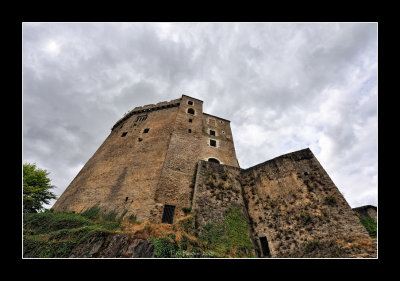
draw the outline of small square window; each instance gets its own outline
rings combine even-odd
[[[125,137],[127,134],[127,132],[123,132],[121,136],[121,137]]]
[[[189,119],[189,121],[191,124],[193,120],[191,119]]]
[[[210,130],[210,135],[216,136],[215,135],[215,131],[214,130]]]
[[[147,129],[144,129],[143,133],[148,133],[149,132],[149,128],[145,128]]]
[[[192,101],[188,101],[188,105],[193,105],[193,102]]]
[[[188,129],[188,133],[191,133],[193,131],[190,129]]]
[[[210,140],[210,146],[216,147],[216,140]]]

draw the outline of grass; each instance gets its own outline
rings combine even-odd
[[[359,217],[360,221],[366,229],[368,232],[370,237],[375,238],[377,235],[377,221],[374,219],[370,217]]]
[[[116,220],[117,215],[116,212],[110,212],[103,215],[97,207],[93,207],[80,214],[70,213],[66,212],[58,213],[51,212],[33,213],[25,213],[23,217],[23,246],[24,256],[36,258],[62,258],[69,257],[73,249],[87,240],[92,237],[106,236],[121,229],[121,222]]]

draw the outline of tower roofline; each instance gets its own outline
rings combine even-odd
[[[182,98],[184,96],[195,100],[199,101],[203,103],[203,101],[199,99],[186,95],[182,94]]]
[[[230,123],[231,121],[217,116],[213,115],[203,112],[203,114],[217,118],[225,121]]]

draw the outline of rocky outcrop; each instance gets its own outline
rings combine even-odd
[[[111,236],[107,236],[103,235],[95,236],[87,240],[74,249],[71,253],[70,258],[140,258],[154,258],[154,245],[149,240],[139,239],[132,239],[126,234],[116,234]]]

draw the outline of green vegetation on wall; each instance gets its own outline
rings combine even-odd
[[[213,257],[254,257],[253,252],[253,247],[250,238],[248,227],[248,222],[244,214],[237,207],[232,207],[225,212],[224,221],[219,224],[208,223],[202,228],[199,235],[194,227],[194,216],[190,216],[184,220],[180,221],[178,228],[183,232],[181,239],[178,240],[175,235],[170,234],[161,238],[150,238],[155,248],[155,257],[162,258],[183,258],[204,257],[208,258]]]
[[[360,216],[359,218],[361,222],[368,232],[370,236],[370,237],[375,238],[377,235],[377,223],[375,219],[368,216],[369,217],[362,217]]]

